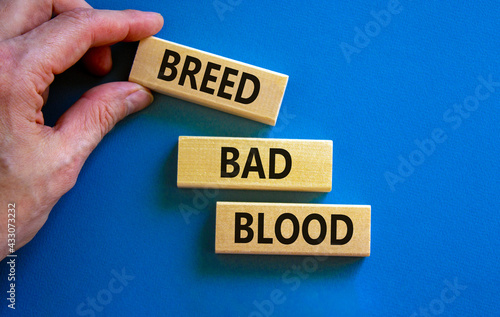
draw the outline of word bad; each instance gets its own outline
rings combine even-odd
[[[270,148],[269,153],[269,179],[281,179],[286,177],[290,173],[292,166],[292,159],[290,154],[287,150],[278,148]],[[233,147],[221,147],[221,177],[235,177],[239,174],[240,168],[239,164],[235,161],[239,158],[239,150]],[[262,162],[258,148],[251,148],[242,173],[241,178],[248,178],[249,172],[257,172],[260,179],[264,179],[266,178]],[[276,156],[278,155],[282,156],[285,160],[285,166],[281,172],[277,173],[276,170]],[[230,164],[233,168],[232,172],[228,172],[227,166]],[[232,159],[228,158],[228,153],[232,153]],[[255,160],[255,165],[252,165],[253,160]]]
[[[179,140],[177,186],[184,188],[213,188],[265,190],[311,191],[326,192],[330,191],[332,182],[333,149],[331,141],[315,140],[297,140],[217,137],[188,137],[180,136]]]

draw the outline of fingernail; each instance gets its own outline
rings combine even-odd
[[[127,115],[138,111],[144,108],[149,105],[153,102],[154,98],[150,91],[145,88],[140,87],[140,89],[136,91],[131,94],[125,99],[127,104],[128,110],[128,111]]]
[[[160,13],[151,11],[146,11],[148,12],[144,12],[147,14],[155,17],[160,18],[163,20],[163,17]]]

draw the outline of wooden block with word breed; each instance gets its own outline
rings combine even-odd
[[[178,153],[178,166],[177,183],[178,187],[262,190],[304,191],[331,192],[332,180],[333,150],[332,140],[299,140],[219,137],[194,137],[180,136],[179,140]]]
[[[174,43],[154,37],[149,37],[140,42],[129,78],[130,81],[138,83],[158,92],[216,109],[270,125],[275,125],[288,79],[288,76],[278,73]]]
[[[337,205],[315,204],[263,203],[217,202],[216,213],[216,228],[215,253],[252,254],[316,255],[333,256],[347,256],[366,257],[370,255],[371,205]]]

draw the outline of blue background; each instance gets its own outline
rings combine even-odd
[[[78,316],[78,306],[89,298],[105,294],[115,270],[134,277],[100,312],[93,310],[96,316],[412,316],[439,314],[443,316],[496,316],[500,315],[499,168],[500,87],[480,92],[489,95],[458,124],[448,110],[474,95],[480,76],[500,82],[500,9],[497,1],[442,2],[400,0],[401,12],[378,30],[372,12],[387,9],[389,1],[232,1],[231,10],[218,14],[213,1],[167,1],[97,0],[88,2],[96,8],[115,9],[132,8],[162,12],[166,22],[158,37],[290,75],[277,126],[272,127],[158,94],[151,107],[122,121],[110,132],[85,163],[75,187],[58,202],[45,225],[32,242],[17,252],[17,316]],[[369,258],[315,258],[294,256],[214,255],[215,201],[307,202],[345,204],[368,204],[372,206],[372,250]],[[209,191],[176,188],[177,136],[182,135],[331,139],[334,147],[333,190],[328,194],[221,190]],[[44,116],[50,125],[85,91],[102,82],[127,79],[137,44],[131,43],[114,46],[114,72],[103,78],[92,77],[79,64],[56,78]],[[410,160],[411,153],[419,149],[414,140],[431,139],[434,129],[442,129],[446,139],[422,157],[413,153],[414,169],[398,172],[401,159]],[[363,30],[368,24],[369,43],[355,42],[356,28]],[[357,49],[347,58],[341,48],[344,42]],[[392,188],[386,177],[390,173],[401,178]],[[280,302],[269,307],[272,292],[280,294]],[[447,291],[447,282],[460,284],[457,293]],[[2,277],[0,288],[5,299],[7,288],[6,278]],[[1,299],[0,314],[7,314],[7,300]],[[0,263],[1,276],[6,276],[7,263]],[[92,316],[87,305],[79,315]],[[193,213],[183,217],[182,210]]]

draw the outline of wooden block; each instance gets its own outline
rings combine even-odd
[[[275,125],[288,79],[288,76],[202,51],[150,36],[140,42],[129,78],[129,80],[143,85],[158,92],[216,109],[250,119],[271,125]]]
[[[243,138],[213,137],[189,137],[179,136],[177,186],[182,187],[240,189],[329,192],[332,184],[332,168],[333,152],[332,141]]]
[[[260,203],[217,202],[216,213],[216,234],[215,249],[216,253],[314,255],[341,256],[354,256],[365,257],[370,255],[370,235],[371,205],[334,205],[312,204]]]

